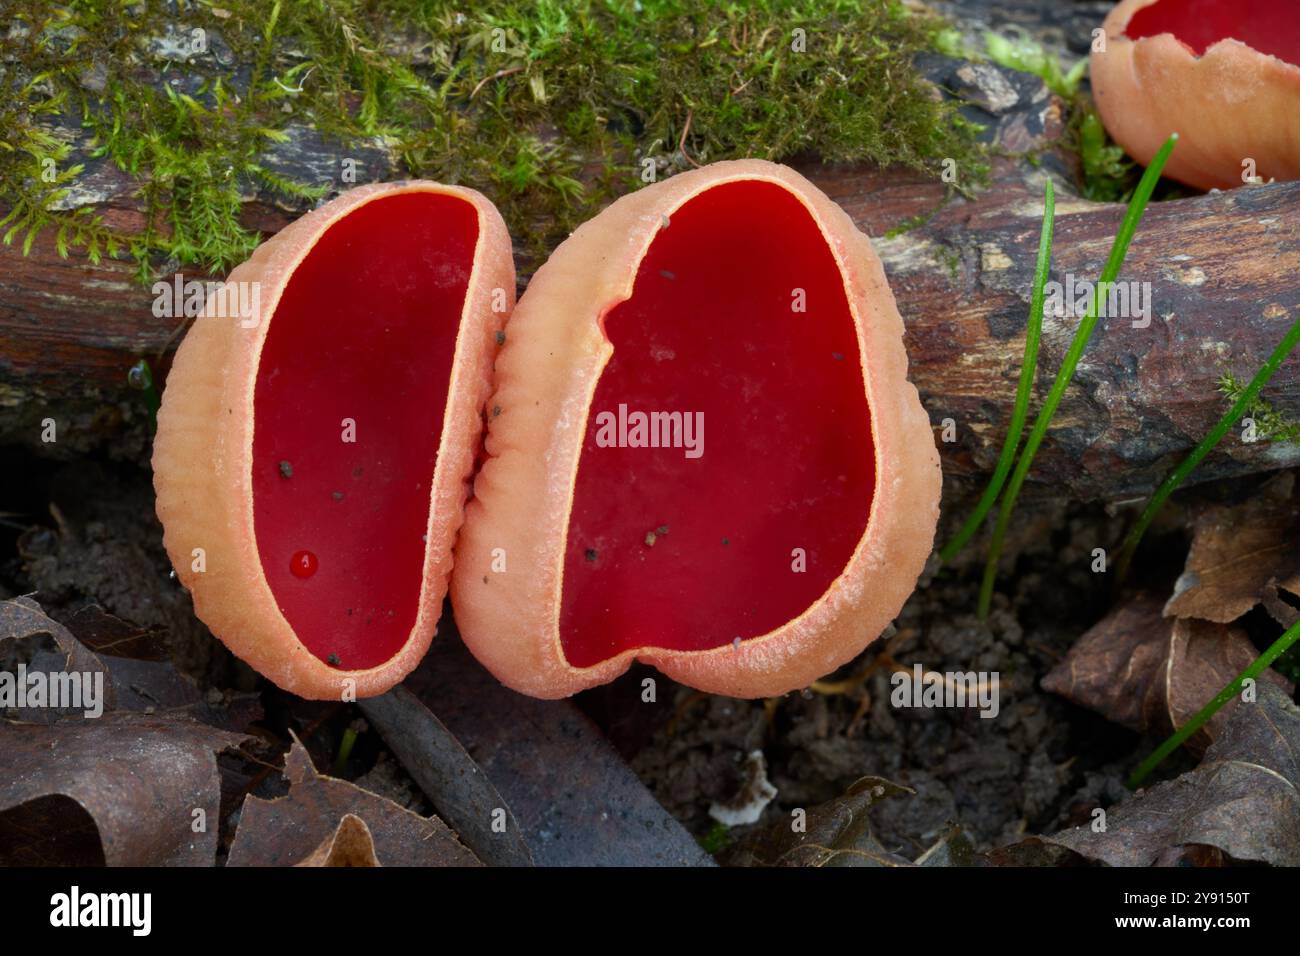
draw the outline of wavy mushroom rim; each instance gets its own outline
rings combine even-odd
[[[237,366],[223,377],[221,404],[231,410],[229,429],[218,427],[236,448],[234,529],[230,529],[232,549],[252,551],[242,568],[239,599],[255,607],[252,616],[263,616],[261,633],[247,634],[248,615],[215,606],[231,597],[210,594],[202,576],[188,571],[187,561],[177,562],[178,574],[193,594],[196,611],[202,620],[229,618],[235,626],[217,635],[234,653],[280,687],[311,699],[337,699],[352,691],[359,698],[383,693],[416,667],[432,641],[446,591],[454,541],[466,495],[490,380],[491,353],[488,345],[508,315],[514,298],[514,280],[500,283],[507,297],[507,310],[499,316],[490,309],[494,285],[487,273],[513,271],[508,233],[494,206],[475,190],[426,181],[414,180],[357,187],[295,222],[264,243],[229,275],[227,282],[260,281],[266,293],[255,329],[234,332],[253,336],[243,349],[233,342],[227,347]],[[470,273],[459,315],[426,518],[427,545],[423,555],[415,618],[407,637],[392,655],[376,666],[351,670],[327,664],[308,649],[285,617],[265,573],[256,531],[253,486],[255,411],[258,369],[274,315],[292,278],[327,233],[347,217],[375,201],[416,193],[443,195],[468,203],[474,210],[477,230]],[[215,316],[211,300],[205,305],[204,319],[226,321]],[[478,389],[466,377],[478,374]],[[471,340],[475,334],[484,338],[477,346]],[[458,462],[464,474],[452,474]]]
[[[1300,64],[1252,46],[1250,42],[1231,37],[1222,37],[1207,46],[1200,54],[1187,42],[1170,29],[1134,38],[1126,32],[1135,14],[1167,0],[1122,0],[1108,14],[1101,24],[1106,31],[1107,44],[1119,41],[1134,45],[1148,41],[1172,40],[1180,52],[1188,61],[1200,61],[1206,59],[1218,48],[1226,44],[1228,51],[1237,48],[1275,62],[1282,68],[1296,72],[1300,77]],[[1112,33],[1112,26],[1117,32]]]
[[[1293,158],[1295,148],[1300,148],[1300,131],[1285,126],[1288,104],[1300,103],[1300,66],[1229,36],[1209,43],[1201,54],[1171,31],[1135,38],[1126,34],[1132,16],[1160,0],[1121,0],[1102,21],[1109,47],[1091,54],[1092,95],[1108,133],[1137,163],[1148,164],[1166,137],[1174,131],[1184,134],[1163,175],[1201,190],[1237,188],[1243,184],[1240,162],[1247,157],[1257,160],[1259,176],[1286,180],[1300,177],[1300,167]],[[1248,87],[1264,119],[1253,123],[1242,122],[1237,105]],[[1166,102],[1157,100],[1163,88],[1173,88],[1179,93]],[[1186,102],[1190,94],[1199,97],[1195,104]]]
[[[1258,50],[1247,42],[1228,37],[1217,40],[1199,54],[1173,32],[1164,32],[1154,35],[1134,38],[1124,33],[1128,23],[1127,17],[1118,27],[1119,33],[1111,34],[1109,22],[1102,22],[1107,31],[1107,44],[1120,44],[1120,49],[1141,47],[1145,49],[1158,48],[1181,61],[1183,65],[1194,68],[1206,65],[1213,66],[1225,58],[1232,59],[1242,56],[1260,57],[1269,67],[1280,71],[1284,75],[1293,75],[1300,80],[1300,66],[1276,55]],[[1147,0],[1152,4],[1159,0]]]

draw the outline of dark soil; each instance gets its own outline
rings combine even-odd
[[[1001,676],[1001,711],[996,719],[982,719],[974,709],[899,709],[891,706],[888,670],[880,667],[859,686],[835,695],[805,691],[774,702],[730,700],[676,688],[668,709],[672,715],[651,728],[611,716],[614,699],[629,700],[636,689],[614,685],[593,713],[605,720],[633,766],[669,810],[700,836],[716,828],[708,812],[713,801],[728,801],[744,783],[746,757],[761,749],[778,794],[755,827],[790,819],[790,812],[836,798],[862,775],[880,776],[911,788],[915,795],[889,799],[871,810],[876,834],[887,849],[914,859],[954,823],[960,824],[978,849],[1006,844],[1027,835],[1085,822],[1092,807],[1111,804],[1125,792],[1121,781],[1152,743],[1038,688],[1039,680],[1109,605],[1108,581],[1090,570],[1093,547],[1114,545],[1124,525],[1098,505],[1071,510],[1039,504],[1020,528],[1020,556],[1014,574],[1004,572],[1000,585],[1015,591],[997,595],[987,626],[975,617],[979,543],[970,546],[966,565],[931,577],[900,614],[895,637],[880,640],[826,683],[863,673],[890,640],[894,661],[936,671],[997,671]],[[749,828],[733,828],[726,839],[742,838]]]
[[[887,666],[832,693],[805,692],[770,701],[742,701],[699,694],[639,667],[612,685],[583,695],[578,702],[607,732],[659,801],[714,850],[744,835],[751,827],[736,827],[724,836],[708,813],[713,802],[732,799],[744,782],[746,759],[761,750],[777,794],[755,827],[789,818],[790,811],[834,799],[863,775],[882,776],[915,792],[886,800],[872,810],[876,833],[886,848],[913,859],[956,822],[981,849],[1088,820],[1088,810],[1120,798],[1121,780],[1152,743],[1039,689],[1038,681],[1110,604],[1105,575],[1091,572],[1092,549],[1118,541],[1124,521],[1099,506],[1036,504],[1028,507],[1007,552],[1018,555],[1016,566],[1004,568],[993,614],[986,626],[975,617],[978,541],[958,566],[930,574],[897,621],[897,629],[824,683],[842,682],[862,673],[886,647],[896,663],[940,671],[997,671],[1001,676],[1001,711],[997,719],[981,719],[973,709],[899,709],[891,706]],[[127,621],[158,632],[178,669],[219,690],[249,690],[259,685],[256,675],[229,654],[194,616],[188,595],[171,574],[154,511],[150,474],[134,465],[91,461],[52,463],[21,449],[8,449],[0,492],[0,595],[33,593],[52,617],[65,621],[90,602]],[[414,809],[428,806],[398,763],[365,732],[347,770],[362,782]],[[336,735],[359,715],[354,708],[338,705],[316,717],[298,713],[296,721]],[[263,682],[268,723],[291,723],[280,711],[297,706]],[[652,675],[658,682],[658,707],[641,704],[641,681]],[[1170,566],[1154,574],[1176,573],[1182,538],[1173,535]]]

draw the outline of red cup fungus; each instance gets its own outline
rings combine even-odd
[[[1136,160],[1147,165],[1171,132],[1179,132],[1180,141],[1163,174],[1197,188],[1232,188],[1255,176],[1262,181],[1300,179],[1300,4],[1295,0],[1123,0],[1104,18],[1105,48],[1091,53],[1091,82],[1098,111],[1109,134]]]
[[[211,295],[177,353],[159,411],[153,462],[165,546],[199,616],[234,653],[285,689],[315,699],[376,695],[394,685],[417,664],[431,642],[446,590],[454,543],[479,445],[500,330],[513,304],[515,280],[510,238],[496,208],[476,191],[426,182],[406,182],[356,188],[283,229],[230,274],[220,297]],[[257,305],[249,315],[229,316],[230,289]]]
[[[509,323],[490,408],[486,453],[456,549],[451,596],[460,633],[474,654],[506,685],[535,697],[556,698],[611,680],[638,659],[699,690],[741,697],[774,695],[800,688],[853,658],[887,626],[912,590],[932,546],[942,476],[927,415],[908,380],[902,323],[875,251],[845,213],[807,180],[783,166],[747,159],[681,174],[622,198],[574,232],[533,278]]]

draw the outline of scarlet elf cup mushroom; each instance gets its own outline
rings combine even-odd
[[[484,461],[456,548],[451,597],[460,633],[474,654],[505,684],[536,697],[560,697],[611,680],[639,659],[700,690],[742,697],[774,695],[804,686],[855,656],[885,628],[912,590],[932,546],[942,476],[929,422],[907,373],[900,315],[871,244],[839,207],[793,170],[766,162],[739,160],[684,173],[624,197],[576,231],[535,275],[509,322],[507,342],[498,360]]]
[[[196,613],[233,652],[285,689],[313,699],[383,693],[416,665],[430,644],[445,595],[454,542],[474,465],[501,327],[513,304],[515,283],[510,238],[493,204],[475,191],[423,181],[357,188],[286,227],[231,273],[226,285],[251,284],[259,307],[250,318],[225,316],[214,297],[181,344],[163,396],[153,457],[157,503],[165,545],[181,580],[193,594]]]
[[[1095,44],[1090,63],[1091,82],[1098,110],[1110,135],[1135,159],[1147,165],[1171,133],[1180,133],[1179,147],[1170,158],[1163,174],[1198,188],[1231,188],[1250,178],[1292,180],[1300,178],[1300,4],[1293,0],[1122,0],[1104,19],[1105,48]]]

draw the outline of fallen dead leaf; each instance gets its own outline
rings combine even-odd
[[[232,731],[242,731],[263,717],[260,695],[247,692],[202,692],[192,678],[179,672],[171,663],[105,655],[101,659],[109,671],[118,709],[183,716]]]
[[[1097,832],[1084,825],[1042,839],[1112,866],[1147,866],[1188,856],[1204,858],[1204,847],[1216,848],[1234,860],[1264,862],[1279,866],[1300,866],[1300,710],[1282,690],[1270,684],[1260,684],[1257,701],[1239,705],[1196,769],[1133,796],[1108,812],[1105,831]]]
[[[73,613],[66,621],[67,628],[86,647],[98,654],[149,661],[170,661],[163,635],[159,630],[140,627],[107,612],[97,604],[89,604]]]
[[[1066,847],[1047,842],[1041,837],[1034,836],[1006,846],[995,848],[979,855],[976,864],[997,867],[1072,867],[1089,865],[1089,861],[1078,853]]]
[[[203,693],[193,679],[179,672],[170,661],[154,660],[146,653],[148,646],[134,643],[141,630],[91,605],[71,616],[69,625],[78,627],[76,633],[46,615],[38,603],[27,597],[0,602],[0,673],[16,679],[20,661],[26,674],[43,673],[49,679],[61,674],[102,674],[102,711],[128,710],[190,718],[238,733],[263,716],[259,695],[251,693]],[[84,699],[82,706],[39,706],[13,707],[3,712],[13,719],[47,724],[63,718],[87,716]],[[102,645],[131,651],[139,656],[119,656],[96,652],[81,640],[87,634]],[[112,635],[128,635],[124,644],[113,640]],[[0,709],[5,700],[0,692]]]
[[[960,826],[955,824],[950,827],[925,851],[914,861],[918,866],[941,867],[961,867],[975,865],[975,852],[973,843]]]
[[[7,711],[21,720],[0,720],[0,864],[215,865],[222,784],[216,756],[247,739],[237,731],[261,712],[256,700],[241,700],[241,708],[208,703],[189,679],[181,677],[169,663],[97,656],[28,597],[0,603],[0,681],[14,681],[21,672],[30,691],[32,673],[42,674],[48,687],[80,688],[82,700],[61,706],[27,706]],[[165,703],[138,689],[145,685],[174,691]],[[84,620],[105,621],[94,613]],[[96,700],[91,708],[87,688]]]
[[[214,866],[219,827],[220,777],[215,754],[242,743],[244,736],[186,720],[118,711],[96,719],[64,719],[52,725],[0,721],[0,865],[54,865],[106,863],[111,866],[168,865]]]
[[[1164,610],[1165,616],[1194,618],[1228,624],[1261,604],[1286,628],[1300,618],[1300,611],[1281,598],[1283,594],[1300,596],[1300,506],[1293,494],[1296,476],[1288,471],[1262,486],[1255,494],[1241,504],[1209,507],[1194,519],[1194,537],[1184,569]]]
[[[794,818],[783,820],[748,837],[726,855],[730,865],[750,866],[811,866],[888,867],[912,865],[910,861],[885,849],[873,835],[867,810],[876,803],[889,797],[914,793],[911,789],[877,777],[865,777],[858,781],[842,796],[806,811],[802,829],[796,829]]]
[[[1161,601],[1149,595],[1140,595],[1119,607],[1082,636],[1071,648],[1066,658],[1042,679],[1041,686],[1124,726],[1141,731],[1166,732],[1182,726],[1259,655],[1244,631],[1222,623],[1193,619],[1169,619],[1163,616]],[[1199,753],[1221,732],[1238,701],[1227,703],[1192,739],[1190,746]],[[1260,677],[1291,693],[1292,685],[1283,677],[1270,669]]]
[[[336,830],[309,856],[295,865],[299,867],[380,867],[375,849],[373,838],[365,822],[349,812],[340,821]]]
[[[284,776],[290,783],[289,795],[269,801],[249,795],[243,805],[238,827],[227,866],[288,866],[308,858],[333,836],[344,816],[351,813],[365,823],[371,835],[375,858],[383,866],[478,866],[483,865],[438,817],[423,817],[349,782],[319,774],[312,764],[309,753],[295,737],[285,760]]]
[[[104,711],[112,709],[115,701],[111,679],[103,662],[82,644],[62,625],[48,617],[37,602],[26,596],[0,602],[0,673],[6,674],[16,687],[21,666],[23,674],[91,674],[91,685],[82,685],[92,691],[96,674],[101,675],[97,680],[105,698],[98,702]],[[63,717],[82,717],[87,710],[83,705],[58,707],[40,706],[8,707],[7,715],[22,721],[50,724]]]

